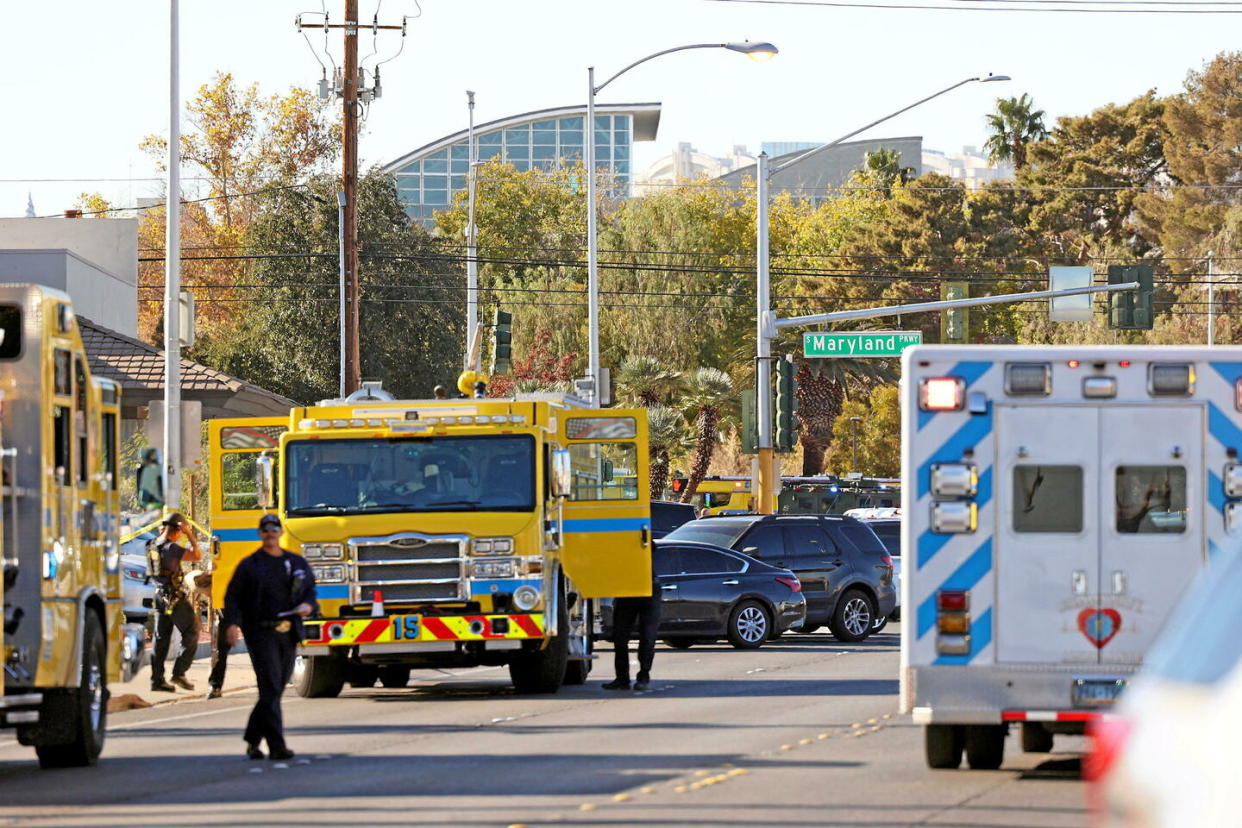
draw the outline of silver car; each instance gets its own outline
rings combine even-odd
[[[121,566],[122,572],[122,593],[126,622],[145,623],[152,609],[156,590],[155,585],[147,581],[147,567],[146,542],[157,537],[154,532],[145,532],[122,544]]]

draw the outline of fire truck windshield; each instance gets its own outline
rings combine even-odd
[[[535,506],[535,440],[528,435],[481,436],[289,441],[286,452],[286,514],[296,516],[439,511],[532,511]]]

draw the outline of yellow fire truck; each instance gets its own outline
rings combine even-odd
[[[91,765],[103,750],[109,682],[120,680],[123,613],[119,567],[119,390],[114,382],[91,377],[69,296],[48,288],[28,285],[0,285],[0,389],[4,393],[0,415],[0,459],[3,469],[3,625],[0,641],[3,657],[0,726],[16,728],[19,742],[34,746],[43,767]]]
[[[646,411],[598,408],[566,395],[524,395],[510,399],[450,399],[398,401],[371,383],[349,398],[292,410],[290,418],[214,421],[211,426],[212,527],[221,542],[214,586],[218,605],[238,559],[257,548],[257,517],[273,506],[284,520],[284,547],[303,553],[315,569],[321,613],[310,621],[293,680],[303,697],[337,696],[347,681],[356,686],[404,687],[414,667],[505,665],[518,692],[554,692],[564,683],[583,683],[591,666],[592,598],[651,594],[651,574]]]

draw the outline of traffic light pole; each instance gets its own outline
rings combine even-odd
[[[760,514],[771,514],[778,478],[774,469],[775,455],[772,442],[773,420],[771,382],[771,337],[766,334],[766,324],[770,311],[770,279],[768,233],[769,215],[768,210],[769,156],[761,152],[757,160],[757,235],[756,246],[757,268],[757,357],[756,362],[757,480],[752,482],[752,491],[755,497],[755,511]]]

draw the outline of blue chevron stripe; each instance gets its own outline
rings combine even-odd
[[[993,423],[993,409],[989,401],[987,414],[983,415],[972,415],[954,434],[920,465],[917,476],[917,492],[916,499],[921,498],[928,493],[930,486],[930,469],[933,464],[943,462],[959,462],[965,450],[972,448],[992,431]]]
[[[1223,379],[1230,383],[1235,383],[1242,378],[1242,362],[1211,362],[1210,365]]]
[[[987,538],[979,548],[946,579],[937,590],[928,595],[919,606],[917,612],[917,637],[920,638],[935,626],[936,612],[936,593],[940,590],[970,590],[992,569],[992,538]]]
[[[1210,434],[1225,447],[1242,450],[1242,429],[1214,403],[1208,402],[1208,426]]]

